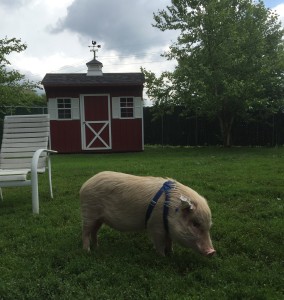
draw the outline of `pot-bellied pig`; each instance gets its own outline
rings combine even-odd
[[[90,237],[96,247],[97,245],[97,233],[103,223],[107,224],[111,227],[120,231],[138,231],[146,229],[156,249],[160,254],[165,255],[172,251],[172,240],[185,247],[189,247],[207,256],[212,256],[215,252],[211,240],[209,231],[211,226],[211,212],[206,200],[196,192],[190,188],[176,181],[157,177],[147,177],[136,176],[114,172],[106,171],[97,174],[84,183],[80,191],[80,197],[83,226],[82,231],[83,248],[90,251]]]

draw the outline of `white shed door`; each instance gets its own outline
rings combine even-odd
[[[81,119],[82,141],[82,150],[99,150],[110,149],[112,148],[111,141],[111,130],[110,107],[109,95],[83,95],[81,103]]]

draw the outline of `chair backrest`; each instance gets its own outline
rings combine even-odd
[[[4,120],[3,136],[0,157],[0,169],[31,169],[31,159],[35,151],[39,149],[49,149],[50,124],[49,119],[49,115],[19,115],[15,116],[6,116]],[[44,156],[39,159],[39,169],[45,170],[45,165],[46,159]]]

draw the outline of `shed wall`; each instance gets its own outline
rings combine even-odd
[[[81,129],[80,120],[71,120],[65,121],[50,120],[51,141],[51,145],[52,149],[57,151],[60,153],[78,153],[82,151],[81,140]]]
[[[96,152],[120,152],[143,151],[143,118],[131,119],[113,119],[111,115],[111,127],[112,149],[100,151],[93,151]],[[81,120],[51,120],[51,141],[52,149],[56,150],[60,153],[83,153],[82,145]],[[109,94],[111,99],[114,97],[128,96],[137,97],[142,97],[143,87],[139,86],[119,86],[117,87],[45,87],[47,98],[58,98],[62,97],[67,98],[80,98],[80,95],[85,94]],[[110,101],[110,105],[112,105],[112,101]],[[111,112],[113,108],[110,106]],[[89,150],[85,152],[91,152]]]

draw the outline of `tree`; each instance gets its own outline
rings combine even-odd
[[[265,7],[262,1],[256,3],[252,0],[172,0],[172,5],[154,15],[155,26],[161,30],[179,30],[180,34],[176,42],[171,45],[169,52],[163,54],[169,59],[177,59],[177,65],[173,73],[165,72],[158,79],[145,69],[146,85],[151,97],[161,102],[170,100],[160,96],[166,92],[171,95],[170,101],[176,104],[183,105],[186,109],[204,114],[210,117],[218,117],[224,146],[231,146],[231,130],[235,119],[252,111],[264,111],[274,112],[283,106],[284,84],[284,61],[283,30],[276,14]]]
[[[35,102],[41,102],[42,97],[35,93],[35,89],[40,86],[36,83],[31,82],[25,79],[25,76],[21,74],[17,71],[10,68],[10,63],[7,57],[10,53],[15,52],[22,52],[27,48],[26,44],[22,43],[20,39],[13,38],[9,39],[7,37],[0,40],[0,106],[30,105]]]

